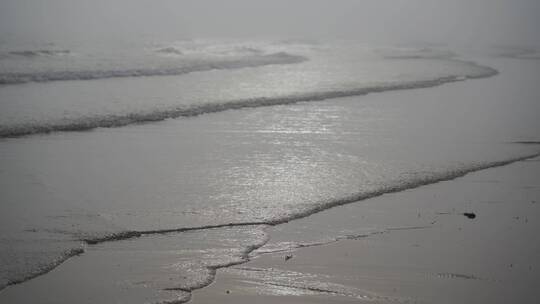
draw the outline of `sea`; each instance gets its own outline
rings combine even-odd
[[[71,259],[100,251],[128,256],[119,289],[138,289],[143,281],[150,302],[188,301],[192,291],[210,285],[219,269],[245,263],[259,251],[282,250],[293,243],[274,244],[265,229],[348,204],[360,204],[367,199],[460,177],[469,173],[539,156],[538,130],[540,62],[534,55],[517,51],[484,51],[425,44],[374,45],[353,41],[317,41],[302,39],[188,39],[173,41],[148,41],[84,44],[52,42],[19,45],[0,43],[0,290],[44,276]],[[321,223],[316,232],[297,233],[297,241],[323,242],[355,231],[325,228],[329,223]]]

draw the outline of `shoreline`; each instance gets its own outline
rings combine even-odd
[[[436,225],[438,220],[420,224],[388,227],[383,229],[367,230],[361,233],[337,236],[331,240],[302,243],[297,243],[287,248],[271,249],[265,251],[265,247],[271,244],[272,240],[276,239],[274,235],[266,230],[276,230],[283,226],[304,225],[299,222],[311,222],[316,223],[318,217],[324,217],[326,212],[339,213],[339,217],[346,217],[348,208],[362,208],[363,204],[375,201],[382,201],[388,198],[398,200],[400,196],[407,195],[411,192],[423,192],[437,186],[458,183],[462,180],[475,175],[489,175],[492,170],[504,170],[520,164],[530,162],[534,164],[539,161],[539,154],[502,165],[476,170],[449,180],[443,180],[395,192],[385,193],[374,197],[368,198],[357,204],[339,205],[343,208],[330,208],[295,220],[273,225],[260,225],[268,235],[266,239],[257,245],[245,249],[241,254],[239,260],[218,265],[206,266],[212,277],[202,283],[186,288],[181,287],[165,289],[164,291],[182,292],[182,299],[173,303],[198,303],[193,294],[202,294],[202,304],[206,301],[221,301],[222,299],[215,298],[223,295],[216,295],[216,289],[235,288],[223,282],[237,279],[232,273],[240,271],[244,268],[248,271],[266,271],[259,266],[268,267],[268,263],[276,263],[276,265],[285,265],[281,261],[298,260],[296,256],[312,250],[325,250],[318,247],[335,247],[338,252],[342,252],[343,243],[369,240],[385,234],[398,233],[409,233],[413,234],[418,230],[428,229]],[[34,285],[33,281],[40,281],[34,287],[30,286],[32,293],[42,290],[50,283],[46,275],[52,272],[63,272],[63,266],[66,262],[75,263],[74,257],[84,258],[85,254],[93,250],[90,246],[83,254],[79,252],[52,269],[27,281],[6,287],[0,291],[0,299],[14,297],[25,297],[27,284]],[[276,283],[270,285],[277,287],[302,289],[317,294],[343,296],[339,291],[329,290],[316,287],[299,287]],[[477,275],[447,272],[434,274],[445,277],[463,279],[477,279]],[[375,301],[388,299],[384,297],[362,295],[358,297]],[[66,273],[61,277],[69,277],[74,276],[73,272],[76,265],[70,264]],[[59,282],[57,278],[53,278],[51,283],[63,285],[67,282]],[[324,266],[324,260],[318,260],[313,263]],[[455,213],[456,218],[465,218],[459,213]],[[240,303],[250,303],[240,299],[234,299]],[[331,254],[325,253],[325,258],[331,258]],[[92,264],[97,262],[96,258],[91,258]],[[441,212],[440,217],[450,213]],[[387,205],[395,205],[399,202],[392,202]],[[212,230],[221,230],[218,228],[208,228]],[[168,232],[164,234],[178,234],[173,232]],[[99,242],[92,246],[101,246]],[[190,229],[186,232],[200,229]],[[143,234],[143,238],[149,237]],[[304,303],[303,299],[298,303]],[[280,301],[278,296],[276,302]],[[242,265],[239,269],[238,265]]]
[[[533,236],[540,226],[540,210],[535,199],[540,198],[540,188],[536,184],[540,167],[537,159],[474,173],[462,178],[373,199],[369,201],[331,210],[330,220],[341,217],[345,223],[352,220],[351,214],[379,214],[379,222],[395,223],[401,227],[373,228],[373,232],[354,235],[344,235],[326,243],[303,245],[293,232],[297,229],[313,229],[325,216],[321,214],[288,225],[284,228],[273,227],[269,232],[273,241],[279,235],[277,244],[269,243],[253,255],[251,261],[241,266],[221,270],[217,275],[215,282],[207,288],[195,291],[191,303],[261,303],[348,303],[360,300],[380,302],[458,303],[506,303],[511,299],[521,303],[533,303],[539,294],[533,286],[540,276],[540,263],[529,258],[540,252],[540,244],[535,244],[534,239],[518,240],[517,236]],[[519,243],[518,247],[500,248],[504,253],[490,251],[507,243]],[[468,219],[460,213],[473,210],[479,216],[475,219]],[[515,198],[521,189],[515,187],[525,187],[528,194]],[[464,192],[469,202],[459,201],[464,198],[460,191]],[[504,195],[504,191],[513,188],[513,193]],[[378,220],[370,220],[368,224],[356,223],[360,226],[370,224]],[[513,196],[515,201],[504,201]]]
[[[540,152],[536,153],[498,162],[485,164],[480,164],[470,169],[461,171],[456,171],[446,176],[427,181],[422,180],[418,183],[413,181],[404,185],[392,187],[371,193],[364,193],[357,197],[342,199],[338,200],[338,204],[333,204],[324,208],[317,208],[297,216],[286,217],[278,221],[259,222],[231,223],[197,227],[186,227],[147,231],[125,231],[120,233],[92,239],[81,239],[80,241],[87,246],[97,245],[103,243],[121,241],[137,238],[155,235],[172,234],[203,230],[248,226],[275,226],[284,224],[301,219],[338,207],[357,203],[390,194],[398,193],[452,180],[458,179],[473,173],[500,167],[511,165],[515,163],[534,159],[540,156]],[[5,287],[0,286],[0,292],[8,287],[25,283],[38,277],[43,276],[57,268],[70,259],[85,254],[88,248],[76,248],[68,251],[56,261],[52,267],[43,269],[35,274],[31,274],[28,278],[19,280],[15,282],[8,282]],[[215,267],[209,267],[212,271],[230,266],[223,266],[219,265]],[[534,140],[533,142],[515,142],[515,144],[539,144]],[[189,292],[200,289],[201,288],[195,288]]]
[[[158,246],[155,250],[150,246],[154,239],[169,239],[180,244],[179,239],[193,235],[218,234],[227,230],[238,230],[264,224],[270,229],[281,229],[305,220],[310,221],[312,216],[316,217],[355,205],[359,205],[390,196],[406,194],[410,192],[432,187],[443,182],[453,182],[495,167],[504,168],[513,163],[520,163],[539,156],[538,152],[526,154],[522,150],[520,156],[501,161],[474,162],[467,168],[447,168],[441,172],[431,172],[402,182],[397,181],[379,189],[334,200],[330,206],[316,206],[306,212],[295,213],[276,221],[272,221],[228,223],[197,227],[189,227],[125,231],[120,233],[100,238],[79,239],[89,245],[85,253],[63,262],[60,266],[47,271],[48,275],[39,276],[32,280],[0,290],[0,300],[4,297],[25,297],[28,290],[38,294],[48,290],[49,284],[56,285],[60,291],[63,284],[75,284],[71,280],[78,281],[77,275],[82,272],[88,284],[104,284],[104,282],[93,282],[103,275],[95,269],[98,264],[108,265],[102,272],[112,271],[115,262],[119,265],[125,262],[129,265],[119,273],[128,275],[133,267],[139,267],[135,260],[120,255],[131,254],[127,248],[121,248],[122,246],[142,243],[143,250],[154,250],[149,256],[158,257],[162,254],[167,254],[167,245]],[[180,299],[175,302],[187,302],[191,296],[191,291],[196,290],[207,291],[199,289],[212,283],[217,269],[245,263],[251,252],[271,251],[275,249],[261,249],[250,244],[235,255],[229,256],[233,261],[210,261],[214,264],[203,265],[200,276],[203,283],[185,283],[192,287],[184,287],[182,280],[174,281],[167,271],[164,276],[157,276],[155,286],[162,286],[162,277],[171,280],[167,288],[152,289],[153,283],[141,283],[144,288],[131,294],[123,294],[108,285],[97,289],[89,287],[79,291],[83,294],[94,291],[99,293],[101,289],[106,290],[102,296],[109,294],[109,298],[103,298],[102,302],[116,298],[119,294],[135,302],[150,294],[160,294],[156,296],[149,296],[148,300],[162,298],[161,293],[178,293]],[[426,226],[426,222],[422,225],[396,225],[378,230],[356,233],[339,237],[331,244],[349,241],[353,239],[369,239],[380,234],[385,234],[391,231],[407,231]],[[538,144],[534,138],[524,138],[521,142],[518,137],[513,141],[500,141],[511,146]],[[326,241],[314,240],[316,242],[300,244],[297,248],[314,247]],[[58,292],[57,296],[62,297],[59,303],[70,303],[69,297]],[[110,277],[105,280],[111,283],[118,283],[113,280],[118,273],[109,273]],[[142,268],[150,266],[161,267],[145,260]],[[450,276],[459,278],[468,274],[446,273]],[[174,265],[174,257],[169,256],[164,260]],[[308,291],[317,293],[317,287],[309,287]],[[422,91],[408,95],[422,96]],[[456,87],[442,90],[451,93]],[[264,248],[265,244],[258,241],[254,242]],[[147,269],[149,276],[153,277],[152,270]],[[126,289],[139,287],[129,285]],[[352,204],[362,200],[362,204]],[[426,94],[431,97],[438,94]],[[211,277],[210,281],[203,276]],[[284,285],[278,282],[275,286]],[[374,97],[379,100],[384,97]],[[343,208],[333,208],[341,205]]]

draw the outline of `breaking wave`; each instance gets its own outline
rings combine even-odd
[[[81,240],[92,246],[101,243],[135,238],[147,235],[177,233],[201,230],[243,226],[259,226],[263,225],[274,226],[310,216],[328,209],[353,203],[373,198],[387,194],[395,193],[445,181],[453,180],[474,172],[508,165],[517,162],[535,158],[540,156],[540,152],[533,153],[497,161],[470,164],[462,167],[443,171],[424,174],[424,175],[394,182],[390,182],[386,185],[371,191],[360,192],[347,197],[337,198],[315,204],[300,211],[287,214],[277,218],[256,222],[247,222],[229,223],[195,227],[186,227],[158,230],[136,231],[126,231],[94,238],[85,239]],[[396,228],[390,228],[387,230],[417,229],[426,228],[425,227],[400,227]]]
[[[292,64],[307,61],[306,57],[291,54],[284,52],[279,52],[265,55],[253,55],[240,58],[228,59],[201,60],[193,63],[175,67],[153,68],[128,69],[118,70],[86,70],[64,71],[47,71],[27,73],[0,73],[0,84],[18,84],[30,82],[46,82],[57,81],[80,80],[91,80],[108,78],[127,77],[156,76],[165,76],[187,74],[187,73],[214,70],[238,69],[243,68],[277,64]],[[160,50],[163,52],[178,52],[173,47]]]
[[[523,59],[536,60],[540,59],[540,49],[535,47],[515,46],[499,46],[494,50],[494,55],[504,57],[518,59]]]
[[[414,47],[406,47],[404,48],[382,48],[377,50],[377,53],[381,56],[386,59],[450,59],[458,57],[459,55],[449,50],[429,47],[416,48]]]
[[[23,57],[27,57],[32,58],[30,57],[45,56],[52,56],[67,55],[71,54],[71,50],[55,50],[42,49],[38,50],[31,50],[11,51],[7,53],[10,55],[19,56]]]
[[[105,128],[120,127],[128,125],[160,121],[167,119],[183,117],[189,117],[235,109],[259,107],[292,104],[300,102],[322,101],[328,99],[363,95],[371,93],[389,91],[432,87],[451,82],[462,81],[467,79],[489,77],[498,74],[497,70],[487,67],[475,66],[479,68],[477,73],[464,76],[451,76],[428,80],[393,83],[375,86],[355,88],[348,90],[336,90],[313,92],[274,97],[262,97],[228,101],[220,103],[211,103],[156,110],[149,112],[138,112],[122,114],[116,114],[97,116],[87,116],[71,120],[56,122],[39,122],[14,125],[0,125],[0,138],[17,137],[36,134],[43,134],[55,132],[78,131],[90,130],[96,128]],[[272,56],[284,57],[292,61],[303,60],[290,55],[279,53]],[[235,63],[235,66],[246,66],[246,61],[241,63]],[[167,75],[167,71],[161,70],[161,75]],[[180,71],[174,70],[169,70],[169,74]],[[220,67],[230,66],[230,62]],[[213,69],[221,66],[213,65]],[[275,62],[273,59],[268,62]]]
[[[76,256],[78,256],[84,253],[84,248],[73,248],[64,252],[54,260],[47,264],[42,265],[33,271],[22,276],[10,279],[9,278],[5,284],[0,284],[0,291],[6,287],[12,285],[19,284],[37,277],[45,274],[51,271],[58,266],[70,258]]]
[[[155,50],[156,53],[166,55],[185,55],[205,53],[219,56],[256,55],[261,55],[265,54],[265,50],[254,47],[241,45],[222,45],[218,47],[216,46],[209,47],[211,46],[171,46],[160,48]]]
[[[156,51],[157,53],[168,54],[178,55],[182,55],[184,54],[183,51],[177,48],[173,47],[167,47],[165,48],[157,49]]]
[[[192,291],[208,286],[214,281],[217,269],[225,268],[242,264],[250,260],[252,253],[264,255],[265,251],[257,251],[270,241],[269,235],[265,231],[265,227],[280,225],[298,219],[304,218],[328,209],[392,193],[413,189],[432,184],[459,178],[471,173],[487,169],[504,166],[517,162],[539,157],[540,152],[536,152],[503,160],[490,162],[472,164],[458,168],[428,174],[410,179],[394,182],[375,190],[360,193],[347,197],[337,198],[311,206],[300,212],[291,213],[278,218],[257,222],[244,222],[220,224],[206,226],[174,228],[159,230],[135,231],[126,231],[83,240],[86,244],[90,245],[118,241],[146,236],[173,233],[178,233],[244,226],[260,227],[261,234],[257,241],[244,247],[238,254],[232,256],[228,259],[204,265],[201,279],[187,284],[172,288],[168,288],[165,290],[184,292],[184,297],[176,303],[184,303],[190,300]],[[83,249],[76,248],[65,253],[49,265],[23,278],[9,281],[7,285],[18,284],[46,273],[50,271],[71,257],[85,253]],[[321,245],[336,241],[343,238],[350,239],[362,238],[374,234],[381,233],[381,230],[368,234],[342,236],[324,243],[300,244],[295,248]],[[403,227],[401,228],[389,228],[386,230],[419,229],[427,227]],[[0,290],[8,286],[0,286]]]
[[[339,198],[339,197],[312,205],[302,210],[283,215],[279,217],[258,222],[248,222],[228,223],[194,227],[185,227],[157,230],[135,231],[127,231],[81,240],[89,245],[118,241],[146,236],[175,233],[179,233],[244,226],[259,227],[259,237],[249,245],[243,246],[241,250],[225,259],[216,261],[201,265],[201,276],[196,280],[175,287],[163,289],[169,291],[176,291],[181,293],[181,297],[174,301],[174,303],[185,303],[191,299],[191,293],[195,290],[203,288],[211,284],[214,280],[218,269],[231,267],[246,263],[254,254],[258,255],[266,252],[258,250],[269,242],[270,238],[264,229],[270,226],[275,226],[306,217],[335,207],[353,203],[388,194],[413,189],[432,184],[459,178],[474,172],[507,165],[517,162],[539,157],[540,151],[498,161],[474,163],[456,168],[429,173],[411,178],[390,182],[386,185],[372,191],[360,192],[354,195]],[[66,252],[50,264],[24,277],[9,281],[6,285],[0,285],[0,290],[8,286],[25,282],[50,271],[71,257],[84,254],[84,250],[80,248],[75,248]],[[353,239],[366,237],[372,234],[382,233],[380,230],[369,234],[343,236],[329,242],[344,238]],[[427,227],[399,227],[397,228],[389,228],[386,230],[419,229]],[[296,247],[318,246],[324,243],[314,243],[312,244],[301,244]],[[469,278],[462,275],[451,274],[450,278]],[[335,292],[332,290],[313,290],[320,292]]]

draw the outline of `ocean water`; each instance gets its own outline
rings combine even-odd
[[[75,255],[101,256],[128,262],[124,269],[109,276],[125,283],[126,299],[130,290],[151,302],[189,299],[191,291],[210,284],[217,269],[246,262],[252,252],[269,242],[264,229],[342,205],[360,202],[365,199],[462,176],[467,173],[540,155],[537,139],[540,89],[536,88],[540,74],[539,61],[502,57],[465,55],[442,48],[374,46],[350,42],[265,41],[255,40],[212,40],[208,39],[110,46],[56,44],[16,47],[3,45],[0,54],[0,289],[43,275]],[[325,229],[321,226],[321,240],[332,236]],[[126,252],[135,252],[130,260],[121,255]],[[150,282],[140,291],[139,281]],[[104,298],[100,302],[112,302],[112,298]]]

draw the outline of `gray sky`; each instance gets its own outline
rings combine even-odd
[[[428,41],[437,42],[494,44],[517,44],[540,45],[540,0],[289,0],[84,0],[0,0],[0,41],[23,40],[57,41],[63,39],[101,40],[146,38],[165,39],[213,37],[291,37],[356,39],[366,41],[389,42]]]

